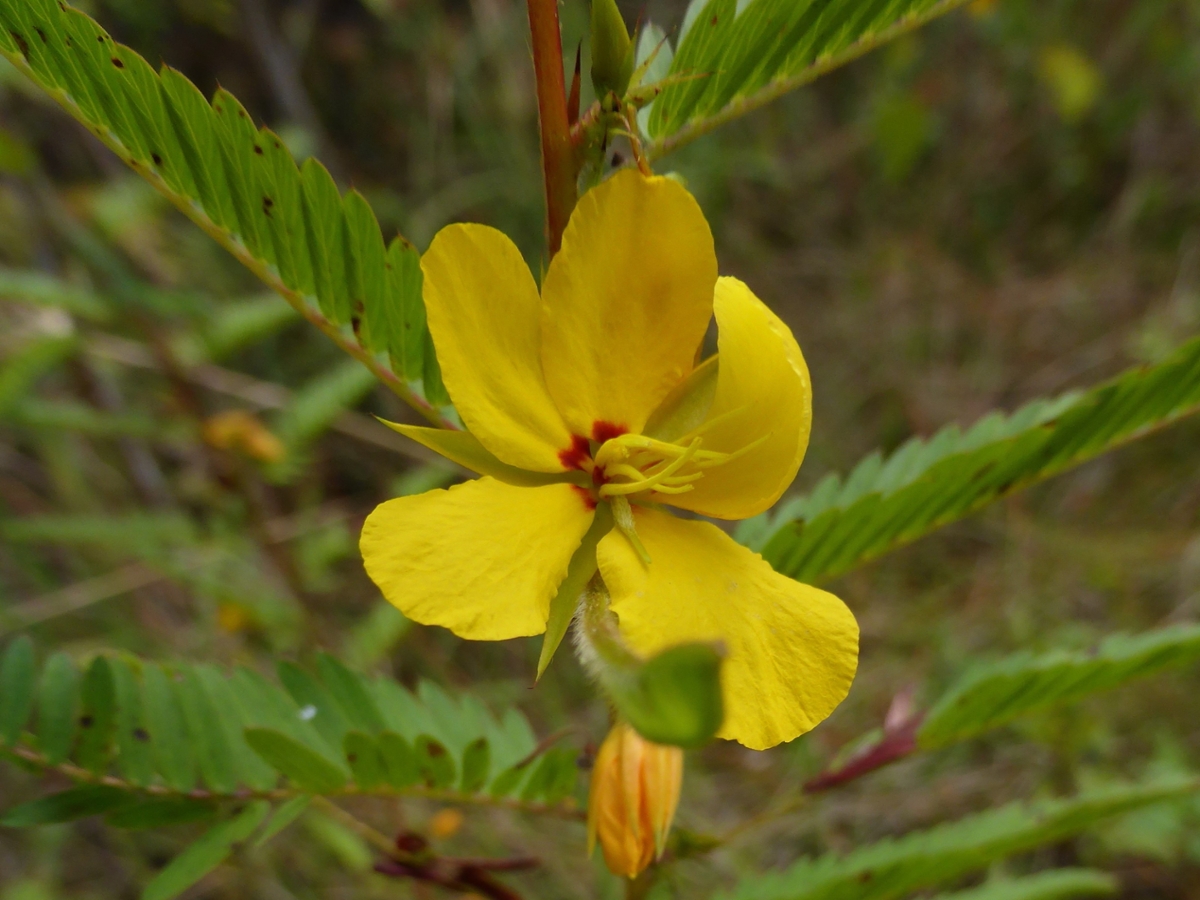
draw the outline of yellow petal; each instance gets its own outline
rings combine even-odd
[[[573,433],[595,439],[615,429],[639,433],[648,416],[676,384],[690,372],[711,315],[717,268],[711,233],[698,204],[679,183],[663,177],[646,178],[633,170],[623,170],[585,195],[579,202],[565,231],[562,248],[551,263],[543,284],[544,315],[542,357],[547,386]]]
[[[571,437],[547,390],[540,359],[540,299],[532,275],[515,245],[501,231],[481,225],[455,224],[440,230],[421,261],[427,317],[446,389],[466,426],[494,456],[513,466],[539,472],[559,472],[565,469],[557,454],[572,447]]]
[[[722,640],[728,655],[721,671],[726,717],[718,735],[761,750],[804,734],[828,716],[847,694],[857,666],[858,627],[849,609],[835,596],[776,573],[761,557],[739,544],[708,522],[682,520],[658,510],[635,509],[637,531],[653,562],[645,566],[624,536],[614,530],[599,543],[598,560],[623,637],[634,651],[645,656],[683,642]]]
[[[724,464],[706,470],[690,492],[657,498],[664,502],[717,518],[742,519],[757,515],[772,506],[793,481],[807,447],[811,423],[811,385],[805,360],[789,328],[741,282],[725,276],[718,280],[713,304],[718,326],[719,363],[716,392],[706,420],[710,427],[701,426],[702,449],[733,453],[753,444],[750,450]]]
[[[485,477],[442,490],[390,500],[377,507],[365,521],[359,543],[367,572],[385,596],[409,618],[423,624],[441,626],[468,640],[499,640],[542,633],[546,625],[550,602],[594,514],[584,493],[570,484],[556,484],[539,487],[516,487]]]
[[[506,464],[493,455],[468,431],[426,427],[395,423],[380,419],[383,424],[462,467],[482,475],[489,475],[508,484],[519,486],[535,486],[569,481],[577,477],[577,473],[552,473],[532,472]]]

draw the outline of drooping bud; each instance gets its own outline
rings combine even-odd
[[[611,730],[598,752],[592,774],[588,815],[589,854],[599,841],[608,868],[615,874],[633,878],[662,855],[681,792],[683,755],[679,748],[647,742],[629,725],[619,721]]]
[[[610,91],[623,98],[633,71],[634,57],[634,46],[615,0],[592,0],[591,13],[591,76],[596,96],[603,99]]]

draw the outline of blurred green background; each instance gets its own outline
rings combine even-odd
[[[362,518],[382,499],[449,483],[458,477],[368,417],[407,418],[405,408],[89,136],[5,64],[0,77],[0,640],[24,630],[43,648],[123,648],[145,656],[259,664],[328,648],[358,666],[470,689],[496,705],[518,703],[543,735],[569,725],[582,756],[604,736],[608,714],[568,652],[533,690],[538,640],[472,645],[402,620],[363,574],[355,544]],[[744,278],[794,329],[814,376],[814,439],[795,489],[919,433],[1098,381],[1139,361],[1157,361],[1200,324],[1200,6],[1193,0],[982,0],[681,151],[658,166],[682,174],[712,221],[723,272]],[[765,754],[722,743],[689,755],[680,823],[684,853],[706,835],[729,836],[720,849],[674,865],[655,897],[701,897],[738,875],[1032,795],[1156,771],[1193,770],[1200,747],[1195,673],[1163,675],[952,750],[902,763],[827,797],[798,804],[798,788],[849,742],[879,725],[896,697],[928,698],[971,661],[1022,648],[1090,644],[1098,635],[1194,619],[1200,602],[1200,423],[1186,422],[958,524],[832,585],[858,615],[864,633],[859,677],[846,704],[811,735]],[[387,235],[400,231],[421,247],[448,221],[484,221],[510,233],[537,267],[543,222],[536,124],[524,5],[514,0],[99,0],[77,4],[153,63],[166,60],[208,93],[221,84],[285,139],[298,160],[313,154],[369,198]],[[25,832],[0,829],[0,900],[129,897],[195,830],[123,833],[92,821]],[[463,821],[431,804],[372,802],[359,811],[381,827],[430,829],[446,853],[537,855],[542,866],[510,880],[534,898],[615,897],[616,883],[584,856],[584,827],[466,808]],[[371,853],[351,834],[313,815],[237,869],[221,869],[188,897],[434,897],[430,891],[368,873]],[[1120,874],[1126,898],[1200,898],[1200,805],[1165,806],[1044,852],[1047,862],[1100,864]],[[677,28],[683,2],[621,3],[627,18]],[[0,797],[14,802],[39,795],[42,784],[10,767],[0,769]],[[585,34],[584,0],[565,0],[561,10],[568,56]]]

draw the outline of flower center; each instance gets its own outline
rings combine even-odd
[[[694,489],[694,483],[704,476],[703,470],[727,461],[731,454],[701,450],[701,437],[693,436],[685,442],[671,443],[636,434],[623,434],[605,441],[593,457],[593,480],[598,484],[597,495],[605,499],[620,496],[627,497],[652,491],[662,494],[682,494]]]
[[[587,473],[593,482],[589,492],[592,505],[601,500],[609,501],[615,527],[624,533],[643,562],[650,564],[650,557],[637,535],[631,502],[646,502],[651,492],[663,495],[682,494],[692,491],[707,469],[722,465],[750,451],[770,436],[764,435],[733,452],[702,450],[702,434],[741,410],[735,410],[712,419],[672,443],[643,435],[627,433],[603,423],[595,423],[592,441],[580,436],[575,436],[572,446],[558,454],[566,467]]]

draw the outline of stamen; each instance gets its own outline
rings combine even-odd
[[[628,500],[623,496],[614,496],[610,502],[614,522],[617,527],[625,536],[643,563],[647,565],[651,564],[651,559],[636,532],[634,517]]]
[[[640,479],[629,483],[615,484],[606,484],[600,488],[600,496],[616,496],[636,493],[655,488],[669,480],[671,476],[690,461],[697,453],[701,440],[697,438],[684,450],[681,455],[660,471],[648,476],[642,473],[638,473]],[[675,489],[666,492],[683,492]]]
[[[681,455],[687,450],[675,443],[665,442],[642,435],[629,433],[622,435],[605,442],[596,454],[596,463],[602,465],[610,461],[618,461],[626,459],[631,451],[652,450],[659,456],[673,458]]]
[[[686,484],[678,487],[673,487],[661,484],[652,489],[657,493],[664,494],[682,494],[694,490],[694,485],[690,484]]]

